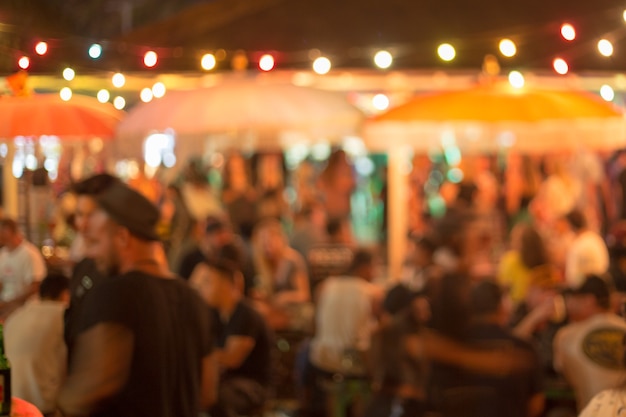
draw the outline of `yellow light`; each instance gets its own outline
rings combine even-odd
[[[270,71],[274,68],[275,62],[273,56],[269,54],[265,54],[260,58],[259,63],[259,68],[264,71]]]
[[[63,70],[63,78],[68,81],[72,81],[75,77],[75,71],[71,68],[68,67]]]
[[[598,43],[598,49],[601,55],[606,56],[604,57],[609,57],[613,55],[614,49],[612,44],[609,40],[605,39],[601,39]]]
[[[382,69],[386,69],[390,67],[393,63],[393,59],[392,54],[385,50],[381,50],[376,53],[374,57],[374,62],[376,66]]]
[[[155,98],[161,98],[165,95],[166,91],[166,87],[163,82],[158,82],[153,85],[152,89],[152,93]]]
[[[615,93],[612,87],[608,85],[603,85],[600,90],[600,94],[603,99],[608,102],[613,101],[615,97]]]
[[[509,39],[502,39],[499,44],[499,49],[503,56],[508,57],[513,57],[516,53],[517,49],[515,43]]]
[[[153,93],[151,88],[146,88],[148,87],[144,88],[143,88],[140,93],[140,99],[144,102],[146,103],[151,101],[153,98]]]
[[[60,95],[61,99],[65,101],[69,101],[72,97],[72,91],[69,87],[65,87],[60,90]]]
[[[145,66],[150,68],[154,67],[157,63],[158,59],[157,53],[153,51],[149,51],[145,53],[144,58],[144,64]]]
[[[332,65],[329,59],[325,57],[317,57],[313,63],[313,69],[316,73],[321,75],[326,74],[330,71]]]
[[[453,46],[449,44],[445,43],[440,45],[439,46],[437,50],[438,54],[438,55],[441,59],[447,62],[451,61],[455,58],[456,54],[456,52]]]
[[[525,79],[522,73],[518,71],[511,71],[509,74],[508,79],[510,84],[515,88],[521,88],[523,87],[525,83]]]
[[[574,28],[571,24],[567,23],[561,26],[561,34],[564,39],[568,41],[573,41],[576,37],[576,32]]]
[[[118,96],[114,98],[113,103],[114,107],[119,110],[121,110],[125,107],[126,103],[125,99],[123,97],[119,96]]]
[[[201,59],[201,67],[205,70],[211,70],[215,68],[216,64],[216,57],[212,54],[208,53],[204,55],[203,55]]]
[[[21,69],[25,70],[29,68],[30,64],[30,59],[26,56],[22,56],[18,61],[18,65]]]
[[[372,102],[372,104],[376,110],[386,110],[389,106],[389,100],[387,96],[383,94],[377,94],[373,97]]]
[[[40,42],[38,42],[35,47],[35,50],[38,55],[45,55],[48,50],[48,46],[46,42],[42,41]]]
[[[626,10],[624,10],[623,13],[623,19],[626,23]]]
[[[554,69],[558,74],[563,75],[567,74],[569,70],[569,67],[566,61],[560,58],[556,58],[553,62],[553,65]]]
[[[97,94],[97,98],[99,102],[104,103],[108,102],[110,98],[110,94],[108,90],[104,89],[100,89]]]
[[[125,84],[125,76],[121,73],[117,73],[113,75],[112,79],[112,83],[116,88],[120,88],[124,86]]]

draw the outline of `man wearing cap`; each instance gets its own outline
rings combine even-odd
[[[589,275],[582,284],[571,292],[570,309],[570,317],[581,320],[570,324],[559,330],[554,341],[554,368],[562,373],[574,390],[578,407],[581,411],[592,397],[601,391],[615,386],[623,380],[622,354],[623,354],[622,342],[626,333],[626,324],[623,319],[610,311],[611,290],[608,283],[601,277],[594,275]]]
[[[208,408],[215,399],[216,371],[212,352],[211,327],[208,311],[202,301],[193,290],[172,275],[154,250],[154,242],[158,240],[155,228],[159,218],[159,210],[144,197],[115,178],[108,175],[100,188],[91,192],[91,197],[97,205],[86,221],[84,232],[86,255],[91,258],[104,278],[91,289],[83,305],[69,374],[59,396],[59,410],[65,416],[169,416],[196,417],[200,411]]]

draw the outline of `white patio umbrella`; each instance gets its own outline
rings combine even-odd
[[[280,148],[288,145],[294,133],[313,142],[319,139],[332,139],[356,133],[363,118],[363,114],[339,93],[287,84],[262,83],[246,79],[225,81],[214,87],[169,92],[162,98],[139,104],[131,110],[117,129],[118,153],[136,154],[146,136],[152,133],[171,131],[177,139],[177,146],[182,146],[189,152],[202,151],[205,139],[211,140],[214,147]]]

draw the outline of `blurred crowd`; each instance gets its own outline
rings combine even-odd
[[[337,151],[320,171],[301,169],[294,181],[297,199],[286,199],[286,172],[280,157],[272,154],[253,163],[235,153],[225,160],[222,188],[217,192],[199,167],[190,163],[180,182],[165,185],[144,173],[126,181],[103,173],[74,184],[63,197],[59,212],[68,227],[56,226],[55,241],[69,247],[66,256],[40,250],[23,236],[15,220],[0,219],[0,313],[4,319],[4,343],[12,366],[14,395],[34,403],[46,415],[165,415],[258,416],[277,411],[280,400],[293,399],[296,405],[279,411],[306,416],[398,417],[403,416],[615,416],[624,402],[626,311],[626,152],[613,155],[573,154],[542,157],[509,155],[503,170],[498,158],[475,157],[463,162],[463,180],[440,182],[432,196],[434,164],[420,157],[414,160],[408,201],[409,207],[408,249],[400,277],[387,276],[383,229],[380,244],[362,246],[354,236],[349,214],[356,178],[347,154]]]

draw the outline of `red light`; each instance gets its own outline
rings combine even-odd
[[[25,70],[29,68],[30,64],[30,59],[26,56],[22,56],[18,61],[18,65],[21,69]]]

